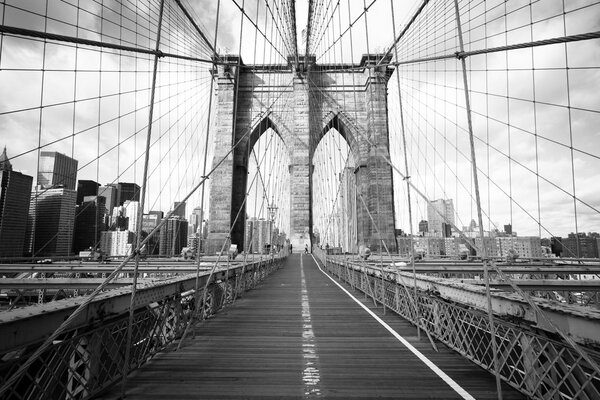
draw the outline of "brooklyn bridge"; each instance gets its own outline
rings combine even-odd
[[[600,1],[528,0],[254,0],[0,0],[0,378],[1,399],[373,398],[498,399],[600,399],[600,191]]]

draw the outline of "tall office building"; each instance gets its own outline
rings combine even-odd
[[[195,233],[191,234],[189,234],[187,240],[187,247],[191,250],[193,254],[197,254],[199,248],[200,240],[199,235]]]
[[[105,197],[106,201],[106,215],[111,216],[114,208],[117,204],[117,186],[113,184],[108,184],[98,188],[98,196]]]
[[[146,234],[150,234],[160,223],[163,217],[163,211],[151,211],[147,214],[143,214],[142,225],[142,231]],[[149,255],[155,255],[159,254],[160,232],[156,232],[149,240],[147,246]]]
[[[439,199],[431,202],[427,207],[428,223],[428,229],[430,236],[444,237],[444,230],[443,223],[449,223],[455,226],[455,216],[453,203],[453,199]]]
[[[38,175],[38,182],[37,184],[43,188],[52,188],[62,186],[67,189],[72,190],[76,190],[76,181],[78,161],[63,154],[56,152],[42,151],[40,155],[40,163]]]
[[[171,216],[168,220],[162,227],[160,233],[160,242],[159,246],[160,255],[171,256],[175,256],[180,254],[182,249],[187,245],[187,239],[188,221],[177,216]]]
[[[122,206],[127,200],[136,201],[140,202],[140,186],[134,183],[129,183],[119,182],[117,185],[117,197],[115,206]]]
[[[185,218],[186,212],[186,203],[184,202],[175,202],[173,207],[174,213],[173,212],[172,216],[177,216],[181,218]]]
[[[135,233],[137,232],[138,223],[139,203],[138,201],[127,200],[123,205],[124,211],[124,215],[128,220],[128,230]]]
[[[526,236],[519,237],[515,236],[495,237],[496,245],[496,256],[501,257],[505,257],[509,255],[512,250],[520,257],[527,258],[542,258],[542,249],[540,237]]]
[[[38,189],[32,193],[30,202],[27,241],[27,250],[37,256],[66,256],[71,254],[73,239],[75,213],[76,191],[65,188]]]
[[[33,177],[26,175],[20,173],[12,170],[12,166],[7,156],[5,147],[3,152],[0,156],[0,257],[22,257],[24,252],[25,236]]]
[[[112,214],[109,219],[108,229],[111,230],[120,230],[118,231],[128,230],[129,226],[129,219],[125,215],[126,211],[124,206],[114,207]]]
[[[81,204],[76,206],[75,215],[75,224],[73,246],[73,251],[76,255],[81,251],[91,248],[96,249],[99,245],[101,234],[106,228],[104,223],[105,207],[105,198],[101,196],[85,196]]]
[[[271,243],[271,227],[272,221],[263,219],[249,218],[246,222],[246,230],[245,234],[244,251],[252,253],[262,253],[265,249],[265,245]]]
[[[133,245],[134,235],[132,232],[126,230],[124,231],[105,231],[101,233],[100,246],[102,252],[109,256],[125,256],[130,254]]]
[[[91,180],[77,180],[77,195],[76,204],[79,205],[84,201],[84,197],[89,196],[94,196],[98,195],[99,183]]]
[[[561,257],[566,258],[598,258],[600,252],[599,250],[597,237],[593,234],[589,236],[586,233],[580,232],[578,234],[570,233],[567,238],[558,238],[562,246],[562,250]]]
[[[357,220],[356,197],[356,179],[353,168],[345,168],[341,174],[340,178],[341,184],[340,192],[341,218],[342,227],[340,241],[343,251],[353,253],[358,253],[357,240]]]
[[[192,213],[189,217],[189,226],[190,234],[193,233],[197,233],[198,229],[202,227],[202,221],[203,213],[201,208],[199,207],[195,207]]]
[[[244,250],[248,253],[257,253],[258,251],[257,249],[258,243],[257,239],[254,239],[258,236],[257,231],[258,226],[255,224],[256,218],[248,218],[246,221],[245,231],[244,246]]]

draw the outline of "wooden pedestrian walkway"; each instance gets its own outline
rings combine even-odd
[[[326,398],[355,399],[361,398],[416,399],[496,399],[495,382],[491,375],[440,344],[436,353],[425,336],[417,341],[415,328],[391,312],[386,315],[369,301],[361,301],[425,357],[420,358],[387,330],[320,270],[311,255],[295,254],[287,258],[283,268],[274,273],[256,288],[196,328],[196,337],[187,340],[179,351],[161,353],[127,379],[126,399],[225,399]],[[504,399],[522,399],[523,395],[504,385]],[[117,398],[121,392],[118,387],[103,398]],[[438,367],[442,374],[434,371]]]

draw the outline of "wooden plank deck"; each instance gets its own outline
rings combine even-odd
[[[127,399],[219,399],[320,398],[456,399],[463,398],[321,272],[311,256],[295,254],[286,260],[286,265],[253,290],[197,328],[195,338],[187,340],[181,351],[158,354],[153,360],[129,377],[126,392]],[[439,352],[434,352],[425,335],[418,341],[414,327],[393,314],[383,315],[382,308],[376,309],[371,300],[363,302],[448,375],[470,395],[477,399],[496,399],[494,377],[438,343]],[[504,399],[520,399],[525,397],[504,385]],[[102,398],[117,398],[121,392],[118,387]]]

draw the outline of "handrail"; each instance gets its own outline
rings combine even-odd
[[[0,383],[2,387],[11,383],[0,396],[4,399],[19,398],[90,398],[122,378],[123,358],[130,303],[131,286],[100,293],[39,358],[39,362],[32,365],[20,376],[12,377],[33,351],[84,301],[85,297],[60,300],[40,305],[27,307],[0,314],[0,356],[4,360],[0,367]],[[280,267],[283,258],[277,257],[217,271],[211,275],[204,273],[200,277],[204,290],[195,293],[196,273],[188,274],[163,281],[146,283],[138,287],[134,305],[131,357],[125,370],[132,371],[146,362],[155,354],[181,337],[187,323],[197,313],[196,304],[202,309],[204,315],[210,316],[242,293],[255,287],[258,282]]]
[[[595,369],[568,344],[558,338],[542,319],[537,320],[536,314],[520,296],[493,291],[491,296],[496,338],[500,351],[498,357],[500,378],[531,398],[538,399],[565,397],[588,399],[600,398],[600,377]],[[418,274],[416,279],[420,324],[425,324],[432,336],[491,373],[495,373],[487,312],[487,301],[484,288],[477,286]],[[414,324],[415,312],[400,287],[400,280],[409,288],[412,284],[412,276],[388,267],[383,270],[314,252],[319,256],[325,270],[370,296],[376,301]],[[556,325],[564,329],[584,348],[588,357],[596,363],[600,360],[600,311],[586,309],[536,300],[537,305],[544,310]]]

